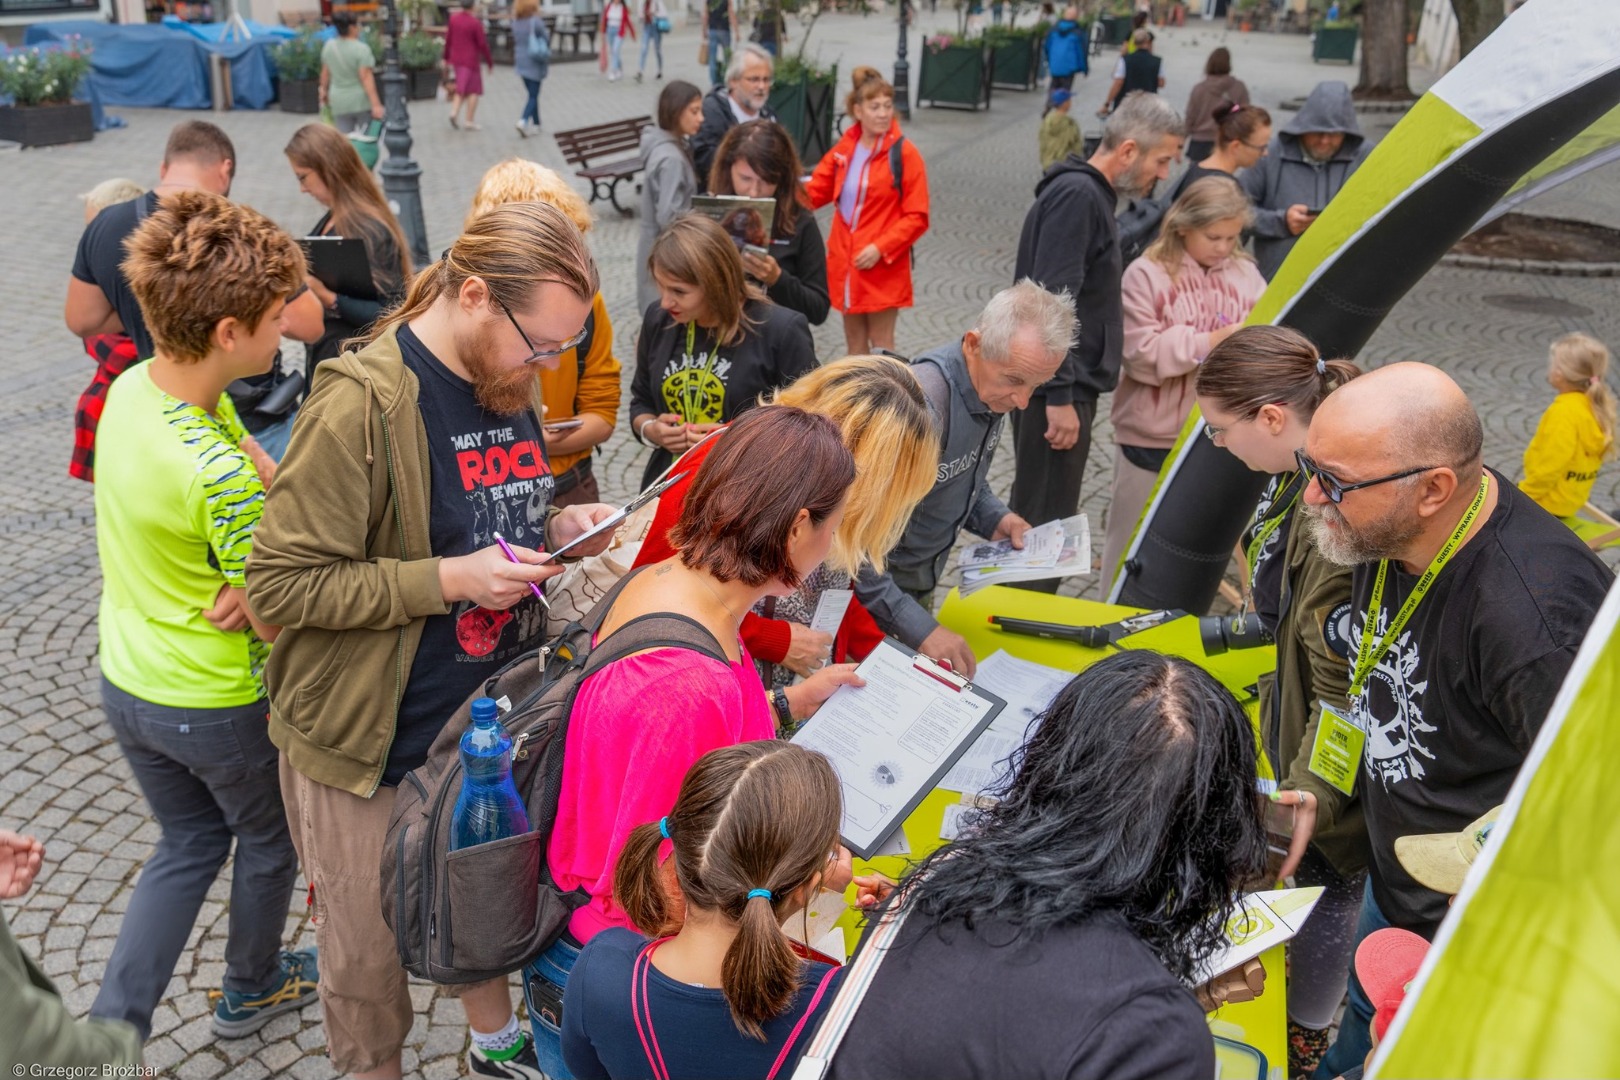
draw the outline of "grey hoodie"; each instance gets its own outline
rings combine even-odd
[[[660,298],[647,265],[647,260],[655,240],[676,218],[690,209],[693,196],[698,192],[697,180],[690,157],[676,136],[653,124],[642,130],[641,149],[645,162],[640,211],[640,225],[636,261],[638,310],[643,312]]]
[[[1285,218],[1287,208],[1298,203],[1317,210],[1326,206],[1371,149],[1358,125],[1349,88],[1344,82],[1330,81],[1317,84],[1299,113],[1275,134],[1265,159],[1238,174],[1238,181],[1255,205],[1254,238],[1255,255],[1260,270],[1268,280],[1272,278],[1297,240],[1287,229]],[[1347,135],[1341,148],[1327,162],[1317,162],[1307,156],[1298,138],[1308,132],[1343,132]]]
[[[934,424],[941,437],[941,455],[934,486],[916,508],[898,546],[888,555],[886,572],[880,576],[867,567],[857,579],[853,589],[880,629],[911,647],[916,647],[939,625],[930,613],[906,592],[934,589],[962,527],[986,539],[1010,510],[988,487],[988,474],[1002,432],[1003,416],[983,404],[969,377],[962,347],[959,341],[916,357],[913,369],[924,390]]]

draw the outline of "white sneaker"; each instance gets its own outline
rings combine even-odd
[[[515,127],[522,138],[527,138],[530,132],[529,131],[528,126],[524,121],[520,120],[515,123]]]

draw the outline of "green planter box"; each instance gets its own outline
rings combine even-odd
[[[1117,16],[1102,16],[1101,21],[1104,27],[1102,43],[1107,46],[1115,46],[1124,44],[1133,32],[1134,19],[1132,15],[1119,15]]]
[[[953,45],[937,51],[924,47],[918,83],[917,100],[919,105],[940,106],[973,109],[990,106],[992,68],[989,45],[975,44],[971,45]]]
[[[1040,37],[1034,34],[1026,34],[991,45],[992,67],[991,83],[996,88],[1023,91],[1036,90],[1040,74]]]
[[[834,144],[834,122],[837,111],[836,88],[837,71],[835,66],[829,80],[816,80],[804,75],[791,82],[778,81],[773,85],[768,104],[781,124],[793,138],[806,171],[812,169]]]
[[[1313,62],[1319,62],[1323,60],[1338,60],[1353,64],[1359,35],[1359,28],[1324,28],[1316,30],[1313,40],[1312,53]]]
[[[0,107],[0,140],[14,141],[25,147],[49,146],[91,140],[94,134],[91,107],[88,103],[72,102],[25,106],[13,105]]]

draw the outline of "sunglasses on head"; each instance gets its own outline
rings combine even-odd
[[[1314,476],[1328,500],[1335,504],[1341,503],[1345,493],[1386,483],[1420,474],[1438,467],[1433,466],[1413,468],[1377,478],[1347,484],[1322,469],[1302,450],[1296,450],[1294,456],[1301,472],[1308,482]]]

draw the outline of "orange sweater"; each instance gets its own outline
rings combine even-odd
[[[613,353],[613,331],[602,296],[598,292],[592,303],[594,325],[581,379],[578,347],[562,355],[554,369],[541,367],[539,373],[543,401],[546,407],[545,422],[553,422],[586,414],[601,416],[612,429],[615,424],[621,394],[620,365]],[[560,475],[591,454],[589,449],[568,454],[553,455],[549,458],[553,474]]]

